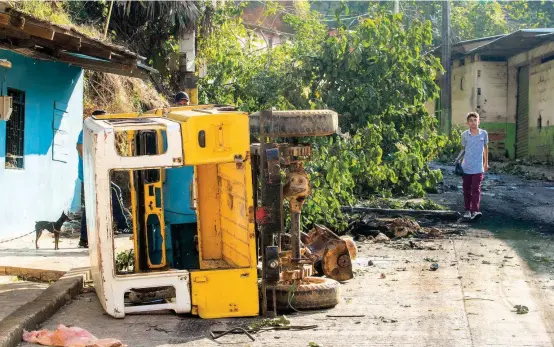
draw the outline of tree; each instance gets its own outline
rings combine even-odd
[[[313,195],[306,205],[305,222],[325,222],[335,228],[345,227],[339,206],[354,203],[357,198],[371,194],[403,194],[421,196],[441,179],[440,172],[430,170],[427,163],[435,157],[444,139],[436,134],[436,120],[425,111],[421,104],[438,93],[434,80],[436,71],[441,70],[437,58],[423,54],[431,46],[431,24],[415,21],[406,27],[401,15],[381,14],[372,19],[360,19],[356,30],[349,30],[341,20],[342,12],[337,12],[337,23],[342,23],[337,32],[330,35],[321,21],[321,15],[315,12],[288,15],[284,17],[296,34],[286,42],[270,51],[264,48],[254,34],[243,26],[239,15],[229,16],[228,8],[216,16],[218,25],[212,34],[201,41],[202,62],[207,66],[208,75],[200,81],[202,95],[212,102],[233,102],[248,111],[257,111],[268,107],[285,108],[330,108],[340,112],[340,127],[349,134],[328,139],[311,139],[314,155],[307,166],[314,188]]]

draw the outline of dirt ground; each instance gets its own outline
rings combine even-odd
[[[483,181],[481,207],[485,217],[489,216],[494,219],[500,219],[504,218],[541,225],[545,227],[554,224],[554,182],[547,180],[532,180],[509,174],[497,173],[500,167],[507,164],[500,163],[492,165],[498,169],[490,171],[496,173],[486,173]],[[428,196],[433,200],[454,210],[463,212],[463,197],[461,177],[454,175],[452,166],[434,164],[434,168],[441,169],[444,177],[444,183],[439,190],[440,194],[432,194]],[[539,170],[544,177],[554,177],[554,167],[549,170],[544,166],[535,170]],[[522,173],[535,171],[524,167]]]

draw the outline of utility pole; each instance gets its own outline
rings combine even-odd
[[[442,53],[441,62],[445,71],[441,83],[441,90],[440,103],[441,107],[440,120],[440,124],[443,134],[451,134],[452,125],[451,104],[451,42],[450,29],[451,25],[450,16],[450,1],[447,0],[442,2]]]
[[[397,14],[400,12],[400,6],[399,1],[401,0],[394,0],[394,13]]]
[[[198,104],[198,95],[197,82],[198,78],[195,74],[196,69],[195,62],[196,51],[195,50],[195,40],[196,38],[195,31],[190,31],[183,34],[179,39],[179,51],[180,55],[179,66],[179,81],[181,90],[185,90],[189,95],[191,104]]]

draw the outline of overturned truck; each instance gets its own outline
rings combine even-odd
[[[229,106],[206,105],[158,109],[141,114],[118,114],[89,117],[85,122],[84,141],[85,200],[92,274],[97,294],[106,312],[114,317],[121,318],[130,313],[169,309],[179,313],[190,313],[206,318],[254,316],[268,311],[268,305],[274,309],[303,309],[329,307],[337,305],[339,284],[333,279],[344,280],[352,277],[351,259],[356,254],[351,240],[344,240],[319,226],[308,234],[302,234],[300,222],[301,208],[310,191],[309,180],[302,166],[311,153],[310,146],[298,143],[299,136],[327,136],[337,131],[337,114],[329,111],[261,112],[250,116]],[[112,181],[121,186],[124,203],[132,218],[132,237],[115,234],[110,191]],[[290,233],[284,234],[284,200],[289,205],[292,218]],[[290,237],[290,249],[281,248],[282,235]],[[250,143],[251,134],[260,138],[259,143]],[[313,277],[317,271],[328,278]],[[121,264],[125,254],[126,264]]]

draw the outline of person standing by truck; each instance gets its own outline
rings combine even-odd
[[[178,106],[186,106],[190,105],[190,99],[189,95],[185,92],[183,91],[179,91],[175,96],[175,105]]]

